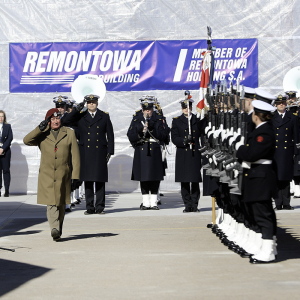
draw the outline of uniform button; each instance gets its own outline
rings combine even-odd
[[[143,151],[143,148],[142,149]]]
[[[275,141],[278,142],[278,140]]]
[[[57,159],[57,157],[54,158]]]
[[[97,142],[99,141],[98,139]]]
[[[248,146],[249,146],[249,144],[245,145]]]
[[[287,136],[287,135],[288,134],[284,135]]]
[[[96,134],[99,135],[99,133]]]
[[[87,140],[90,141],[90,139]]]
[[[96,127],[99,128],[99,126]]]
[[[275,134],[278,136],[280,134]]]
[[[187,149],[186,150],[187,152]]]
[[[278,127],[277,130],[279,129]]]
[[[284,147],[284,149],[287,149],[287,147]]]
[[[245,174],[245,176],[248,176],[248,174]]]
[[[89,131],[88,134],[90,134]]]
[[[185,137],[186,139],[186,136]]]
[[[288,130],[288,128],[285,129]]]
[[[95,147],[98,148],[98,146]]]
[[[278,148],[278,146],[275,147]]]
[[[195,132],[195,130],[192,131]]]
[[[53,181],[56,182],[56,180]]]
[[[286,141],[285,141],[286,143],[288,142]]]
[[[56,171],[58,169],[53,169]]]
[[[91,147],[89,145],[86,147]]]
[[[90,128],[90,127],[91,126],[87,127]]]
[[[195,151],[194,149],[193,151]]]
[[[152,150],[152,148],[149,149]]]

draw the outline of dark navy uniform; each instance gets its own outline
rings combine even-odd
[[[151,133],[160,143],[155,142],[153,138],[147,133],[145,137],[144,141],[139,142],[143,136],[142,132],[143,128],[142,121],[145,122],[143,114],[139,114],[134,116],[130,126],[127,133],[128,138],[135,150],[132,171],[132,175],[131,179],[139,181],[159,181],[163,180],[164,172],[164,168],[162,160],[160,144],[162,142],[166,139],[168,134],[168,130],[164,126],[163,119],[156,114],[153,114],[149,121],[149,129]]]
[[[272,167],[272,162],[275,150],[275,138],[272,126],[269,122],[265,122],[251,133],[248,137],[246,145],[239,148],[236,154],[237,158],[251,163],[251,169],[244,169],[243,178],[243,197],[242,201],[246,202],[249,209],[256,222],[261,229],[263,239],[272,239],[276,231],[276,219],[274,211],[272,207],[272,197],[276,197],[276,175]]]
[[[192,147],[184,142],[189,133],[188,119],[183,113],[182,115],[173,119],[171,130],[171,139],[173,143],[177,148],[176,152],[175,171],[175,182],[181,182],[181,190],[182,196],[185,206],[185,212],[197,211],[200,194],[199,182],[202,182],[201,169],[202,168],[201,161],[201,155],[199,151],[200,145],[199,138],[204,132],[204,127],[206,123],[204,119],[200,121],[194,114],[191,114],[190,124],[191,128]]]
[[[284,207],[290,207],[290,182],[293,178],[294,163],[293,156],[299,154],[295,144],[298,143],[299,135],[298,121],[296,116],[294,116],[290,111],[285,111],[284,119],[280,116],[278,112],[276,112],[272,120],[273,127],[276,135],[276,149],[274,158],[275,162],[275,169],[277,174],[278,184],[278,196],[275,200],[276,205],[277,209],[281,209],[283,205]]]
[[[161,115],[152,112],[152,116],[147,120],[144,117],[143,112],[136,114],[132,120],[127,133],[128,139],[135,149],[132,170],[132,175],[131,180],[140,181],[142,195],[143,197],[143,202],[140,208],[141,210],[150,209],[159,209],[157,206],[157,196],[159,185],[165,174],[165,168],[162,159],[161,146],[167,138],[169,134],[168,126],[164,121]],[[142,105],[144,110],[153,110],[153,102],[149,101],[145,99]],[[144,133],[144,125],[147,124],[148,128]]]
[[[3,123],[3,125],[2,129],[0,133],[0,146],[3,150],[3,154],[1,155],[0,156],[0,191],[2,187],[2,172],[3,174],[5,192],[4,196],[7,197],[9,196],[9,190],[11,178],[10,172],[11,152],[10,148],[12,140],[13,140],[13,135],[11,127],[11,126],[12,125]],[[0,195],[1,197],[1,192]]]
[[[86,207],[88,211],[92,211],[96,210],[98,213],[103,212],[105,205],[105,184],[108,180],[107,155],[109,154],[114,155],[114,136],[113,127],[108,113],[97,109],[93,118],[89,111],[80,112],[75,109],[64,117],[64,124],[71,124],[77,121],[79,142],[78,144],[80,152],[80,180],[85,182]],[[96,187],[96,198],[95,209],[94,207],[94,182]]]

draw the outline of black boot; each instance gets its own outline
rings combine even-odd
[[[4,198],[5,197],[9,197],[9,190],[5,190]]]

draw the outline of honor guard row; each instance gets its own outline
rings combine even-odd
[[[223,82],[221,86],[218,84],[215,91],[209,89],[206,97],[211,109],[208,113],[208,124],[205,129],[204,145],[200,150],[203,159],[208,162],[204,167],[204,189],[205,195],[210,195],[215,198],[219,207],[216,223],[212,228],[213,231],[229,249],[244,257],[249,257],[252,264],[273,262],[277,254],[276,245],[276,218],[272,204],[272,199],[275,200],[276,209],[294,209],[290,206],[289,183],[293,176],[293,157],[298,155],[297,145],[299,140],[299,124],[296,116],[286,110],[287,96],[283,95],[275,97],[263,90],[259,89],[232,87],[227,92],[227,82]]]

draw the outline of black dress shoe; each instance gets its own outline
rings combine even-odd
[[[54,227],[51,231],[51,235],[53,239],[53,241],[57,241],[60,240],[61,236],[60,238],[60,234],[59,231],[55,228]]]
[[[255,264],[266,264],[275,262],[275,260],[267,261],[263,261],[256,259],[252,257],[251,257],[249,261],[250,263]]]
[[[158,206],[154,206],[149,208],[152,210],[159,210],[159,207]]]
[[[102,210],[97,210],[96,209],[95,214],[104,214],[106,213]]]
[[[191,212],[199,212],[201,211],[197,208],[195,208],[191,210],[193,211]]]
[[[162,204],[160,199],[157,203],[159,205],[161,205]]]
[[[254,255],[250,253],[249,253],[245,251],[245,252],[240,253],[240,256],[243,258],[250,258]]]
[[[293,196],[293,198],[300,198],[300,196]]]
[[[163,196],[165,195],[161,193],[158,195]]]
[[[72,211],[71,208],[67,208],[66,207],[65,212],[71,212]]]
[[[214,225],[212,224],[207,224],[207,228],[213,228]]]
[[[184,208],[183,213],[190,213],[192,211],[189,209],[185,209]]]
[[[89,209],[83,213],[85,214],[83,215],[88,215],[95,214],[95,210]]]
[[[9,197],[9,192],[10,191],[6,190],[4,196],[5,197]]]
[[[75,207],[75,203],[71,203],[71,207]]]
[[[294,210],[294,207],[293,207],[289,205],[283,205],[282,209],[285,210]]]
[[[277,206],[273,209],[276,210],[282,210],[282,206],[280,205],[281,206]]]
[[[149,207],[147,207],[142,204],[140,206],[140,210],[147,210],[151,208]]]

